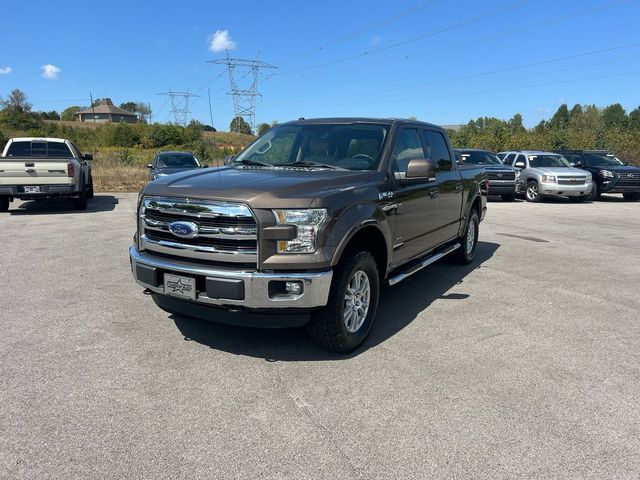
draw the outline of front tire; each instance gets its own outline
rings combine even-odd
[[[640,192],[631,192],[627,193],[623,193],[623,197],[625,201],[635,202],[636,201],[640,200]]]
[[[539,191],[538,183],[535,181],[531,181],[527,183],[525,195],[526,201],[534,203],[538,203],[542,201],[542,197]]]
[[[600,199],[600,193],[598,187],[598,186],[594,181],[592,189],[588,197],[590,201],[595,201]]]
[[[378,266],[373,256],[368,251],[346,251],[340,263],[335,269],[327,305],[319,311],[314,313],[307,327],[310,335],[319,345],[328,350],[341,353],[352,352],[360,346],[370,333],[376,314],[378,305],[380,285]]]
[[[91,174],[90,173],[89,180],[89,184],[88,188],[87,197],[89,199],[93,199],[94,197],[94,187],[93,178]]]
[[[9,197],[3,197],[0,197],[0,212],[6,212],[9,210],[9,206],[10,202],[9,201]]]
[[[478,241],[479,229],[479,218],[477,212],[474,210],[471,214],[464,233],[462,237],[457,240],[461,243],[461,247],[455,250],[452,255],[456,263],[463,265],[468,265],[474,260]]]

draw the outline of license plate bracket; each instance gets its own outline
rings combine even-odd
[[[165,273],[164,276],[164,294],[185,299],[194,300],[196,299],[196,285],[195,278],[191,277]]]

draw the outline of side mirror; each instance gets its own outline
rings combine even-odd
[[[148,164],[145,166],[149,169],[152,169],[153,167],[153,165],[152,164]]]
[[[88,161],[92,161],[93,159],[93,155],[91,154],[84,154],[83,157],[84,160]]]
[[[408,179],[435,179],[435,174],[433,164],[431,161],[423,158],[418,159],[413,159],[409,161],[405,178]]]
[[[233,161],[233,159],[236,157],[233,155],[227,155],[229,156],[225,156],[223,162],[224,165],[229,165],[234,162]]]
[[[521,161],[519,161],[514,164],[514,168],[526,168],[526,164],[523,162]]]

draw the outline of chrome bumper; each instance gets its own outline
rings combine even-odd
[[[236,307],[242,307],[252,309],[277,309],[292,308],[307,309],[325,306],[327,303],[333,274],[331,270],[319,272],[297,273],[263,273],[252,271],[217,269],[206,266],[196,266],[189,262],[177,261],[168,261],[137,250],[136,246],[131,246],[129,251],[132,271],[135,281],[142,286],[155,293],[164,294],[164,284],[156,285],[143,282],[138,277],[137,266],[141,265],[157,269],[162,272],[172,273],[201,278],[233,280],[241,280],[244,285],[244,298],[239,300],[224,298],[210,298],[205,291],[197,291],[195,303],[205,305]],[[304,287],[301,295],[270,294],[269,289],[270,282],[301,281]]]
[[[547,196],[583,196],[589,194],[593,187],[593,182],[588,182],[583,184],[571,185],[541,182],[539,185],[540,194]]]

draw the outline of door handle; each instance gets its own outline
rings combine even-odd
[[[455,185],[455,191],[458,192],[462,191],[463,189],[463,185],[460,183],[459,183]]]
[[[439,194],[439,192],[437,188],[436,188],[429,190],[429,197],[433,198],[437,198]]]

